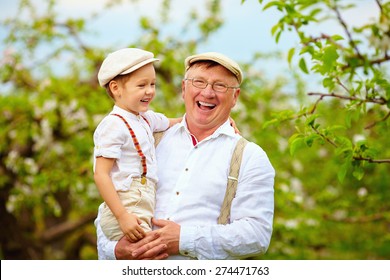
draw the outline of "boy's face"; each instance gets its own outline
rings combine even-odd
[[[122,81],[116,81],[114,80],[110,82],[110,88],[114,96],[115,101],[115,105],[134,114],[139,114],[139,112],[145,112],[148,110],[150,102],[151,102],[155,95],[155,90],[156,76],[154,67],[152,62],[138,69],[130,74],[129,78]]]

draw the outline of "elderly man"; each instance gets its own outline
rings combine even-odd
[[[135,244],[124,238],[117,242],[108,240],[101,231],[99,224],[99,215],[95,222],[97,229],[99,259],[239,259],[264,254],[269,246],[272,232],[274,205],[274,182],[275,172],[265,152],[257,144],[250,142],[244,148],[236,193],[231,202],[228,224],[219,224],[218,221],[227,186],[231,158],[234,149],[241,136],[235,133],[234,128],[230,126],[229,115],[238,100],[243,75],[239,65],[228,57],[218,53],[204,53],[188,57],[185,61],[186,72],[182,84],[182,95],[185,104],[186,112],[181,123],[174,126],[166,131],[156,150],[158,165],[158,181],[154,219],[155,230],[147,234],[145,238]]]

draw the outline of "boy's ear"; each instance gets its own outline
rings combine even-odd
[[[111,80],[113,81],[110,81],[108,87],[109,85],[110,90],[113,92],[118,90],[118,84],[115,80]]]
[[[113,80],[111,81],[110,81],[108,85],[111,92],[114,96],[115,97],[119,97],[120,95],[120,88],[118,82],[114,80]]]

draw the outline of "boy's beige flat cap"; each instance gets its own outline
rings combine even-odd
[[[122,75],[130,73],[140,68],[145,65],[160,60],[155,58],[153,53],[143,50],[135,48],[124,48],[109,54],[103,62],[98,73],[98,79],[100,86],[104,87],[108,83],[114,78],[119,75]]]

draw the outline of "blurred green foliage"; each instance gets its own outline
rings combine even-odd
[[[350,28],[343,19],[343,13],[350,8],[344,1],[328,0],[320,1],[288,0],[284,1],[259,1],[265,11],[276,8],[281,17],[270,31],[278,42],[286,32],[296,32],[300,45],[290,46],[285,63],[290,63],[291,77],[265,78],[261,71],[252,67],[267,54],[253,54],[253,65],[241,63],[246,78],[243,83],[239,102],[232,115],[244,136],[260,145],[267,153],[276,170],[274,232],[269,250],[261,259],[390,259],[390,151],[389,144],[390,89],[388,71],[390,43],[390,1],[372,1],[378,8],[378,20],[359,28]],[[101,200],[94,184],[92,172],[93,132],[97,124],[112,107],[112,101],[98,85],[96,75],[105,54],[114,50],[94,45],[88,45],[85,40],[87,19],[78,18],[60,19],[56,11],[56,2],[48,0],[38,8],[30,0],[22,0],[19,5],[20,17],[10,18],[3,23],[8,33],[3,43],[5,47],[0,66],[0,78],[3,84],[0,95],[0,217],[3,228],[0,232],[0,259],[96,259],[96,240],[93,222]],[[133,38],[131,34],[122,34],[128,41],[128,46],[144,48],[157,54],[162,60],[157,66],[158,92],[151,108],[174,118],[184,113],[180,84],[184,71],[183,59],[192,54],[225,24],[221,14],[222,1],[206,1],[202,16],[193,10],[179,35],[184,34],[193,27],[199,32],[196,38],[184,40],[179,37],[163,36],[158,27],[170,21],[166,14],[171,8],[171,1],[161,1],[160,18],[140,17],[140,27],[143,31],[139,38]],[[305,27],[332,20],[341,26],[344,34],[326,34],[326,30],[318,30],[317,34],[307,34]],[[320,76],[322,81],[318,92],[307,92],[308,73]],[[121,5],[122,1],[110,1],[104,12],[109,13],[111,8]]]

